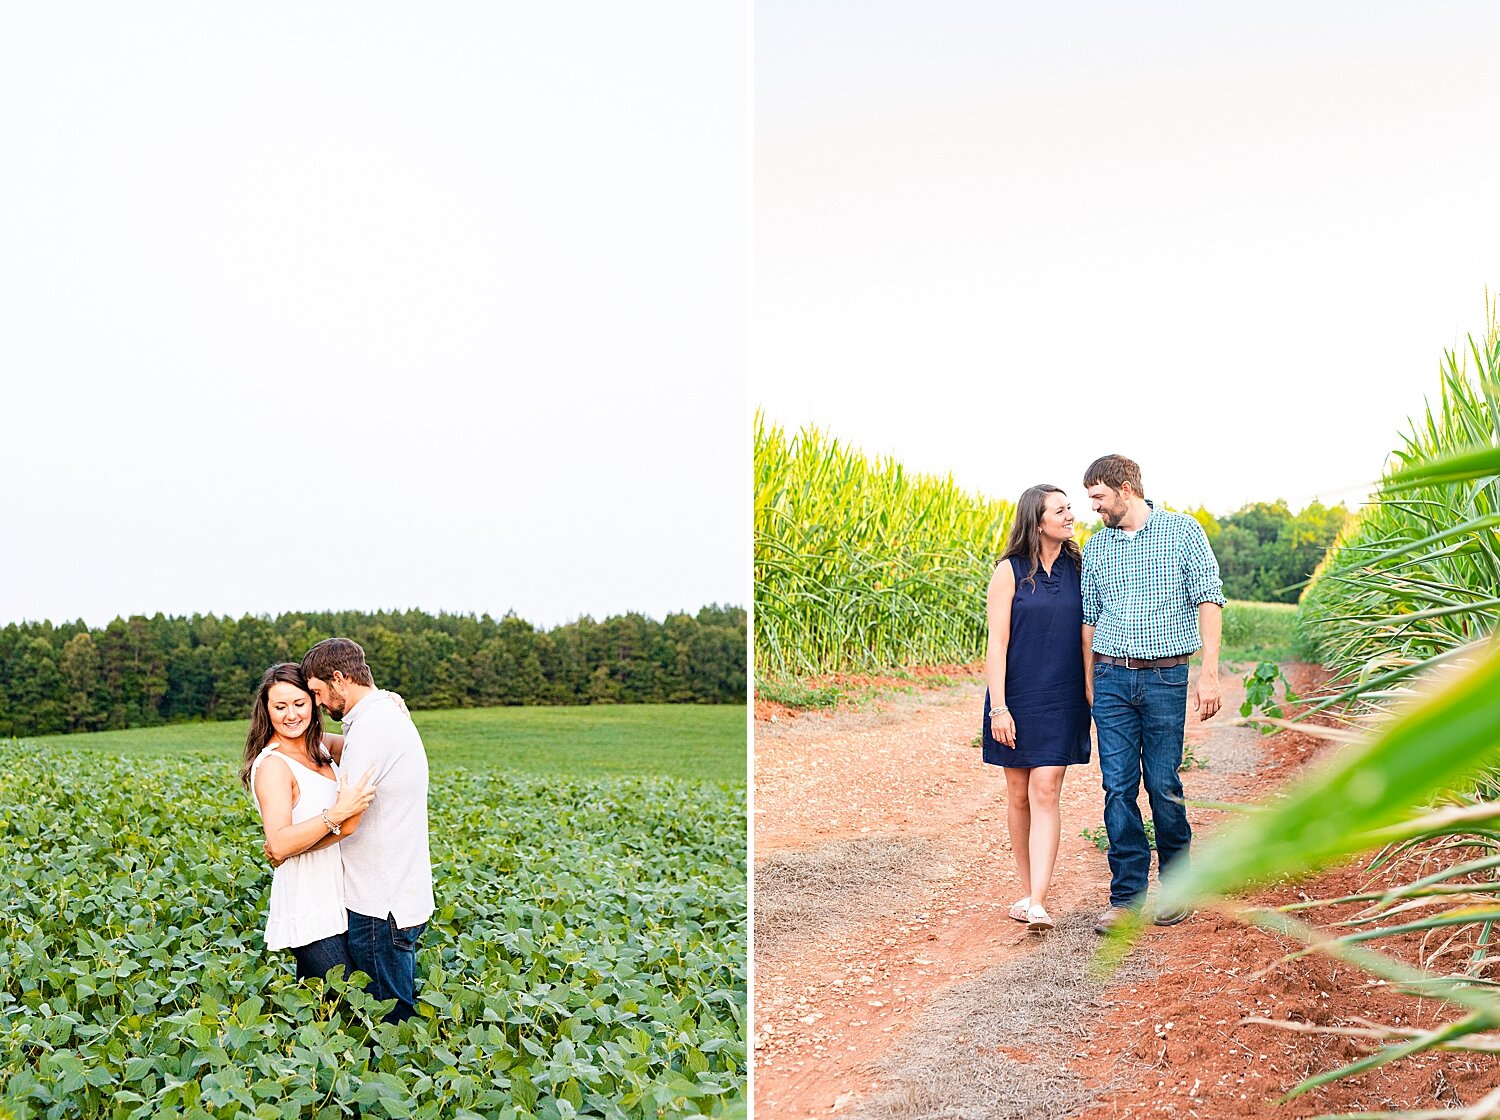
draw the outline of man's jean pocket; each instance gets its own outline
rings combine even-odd
[[[399,1023],[415,1014],[415,958],[417,945],[426,923],[408,927],[398,927],[393,914],[378,918],[349,911],[349,954],[355,968],[368,974],[372,979],[367,991],[376,999],[398,1001],[385,1020]]]

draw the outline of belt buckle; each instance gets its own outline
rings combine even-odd
[[[1149,659],[1139,659],[1128,657],[1125,658],[1127,668],[1134,670],[1149,668]]]

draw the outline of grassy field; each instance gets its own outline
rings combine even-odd
[[[1295,605],[1231,600],[1226,605],[1223,622],[1221,661],[1227,663],[1270,661],[1283,662],[1297,659],[1294,649],[1295,641],[1293,626],[1297,611]]]
[[[489,769],[573,777],[660,776],[742,783],[746,781],[746,709],[739,705],[594,705],[578,707],[505,707],[414,712],[413,717],[422,734],[433,770]],[[238,766],[249,721],[212,722],[27,739],[38,746],[65,745],[138,758],[175,759],[191,753],[221,758],[227,770]]]

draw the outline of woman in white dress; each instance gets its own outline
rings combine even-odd
[[[267,950],[291,949],[297,963],[296,978],[323,977],[338,963],[350,972],[342,862],[336,843],[356,831],[360,816],[375,796],[366,775],[356,784],[338,773],[337,762],[342,752],[343,736],[323,734],[318,708],[296,663],[283,663],[268,668],[256,693],[240,776],[262,817],[266,851],[275,865],[265,936]]]

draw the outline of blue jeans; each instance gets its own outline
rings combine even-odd
[[[312,978],[326,978],[327,973],[336,965],[344,964],[346,978],[353,969],[351,964],[346,933],[340,933],[302,946],[291,947],[291,951],[296,961],[296,978],[300,981]]]
[[[348,914],[349,920],[348,940],[350,957],[354,967],[372,977],[366,992],[378,1000],[398,1000],[397,1004],[386,1016],[386,1022],[400,1022],[415,1015],[415,957],[417,942],[425,927],[425,923],[399,929],[393,915],[377,918],[359,914],[351,910]]]
[[[1096,662],[1093,667],[1093,708],[1105,796],[1105,826],[1109,842],[1108,859],[1111,871],[1110,906],[1131,907],[1140,905],[1146,895],[1150,865],[1149,846],[1137,799],[1143,777],[1155,828],[1159,874],[1164,874],[1175,861],[1188,858],[1191,835],[1178,774],[1182,759],[1189,666],[1136,669]]]

